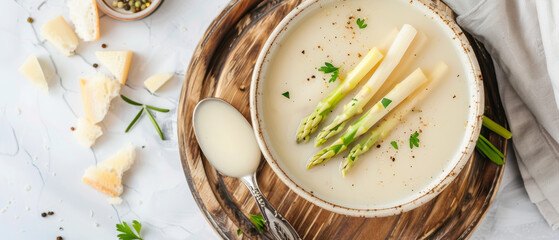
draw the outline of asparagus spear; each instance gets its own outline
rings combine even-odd
[[[380,88],[394,69],[399,63],[415,36],[417,32],[411,25],[405,24],[397,36],[387,53],[385,58],[371,77],[354,98],[352,98],[357,100],[349,103],[344,106],[344,112],[335,117],[334,121],[324,128],[318,135],[315,141],[315,146],[318,146],[341,131],[345,126],[348,120],[356,114],[360,114],[363,110],[363,108]]]
[[[348,74],[345,80],[325,99],[320,102],[312,113],[303,119],[300,125],[296,136],[297,142],[308,141],[311,134],[316,130],[318,125],[325,119],[328,114],[339,102],[347,93],[351,91],[372,68],[381,60],[383,56],[377,48],[372,48],[358,65],[350,72]]]
[[[409,97],[385,118],[386,120],[379,125],[376,129],[372,130],[370,135],[364,140],[357,144],[351,149],[349,154],[345,157],[340,166],[340,170],[343,176],[345,177],[347,173],[352,167],[358,158],[358,156],[366,152],[378,141],[385,138],[412,109],[416,106],[438,86],[445,73],[447,72],[448,66],[444,63],[439,63],[431,73],[428,78],[428,82],[409,96]]]
[[[360,136],[365,133],[377,122],[400,103],[421,85],[428,81],[426,77],[420,68],[418,68],[400,83],[395,86],[383,99],[379,101],[365,114],[356,122],[350,126],[347,130],[341,137],[328,147],[325,148],[313,156],[307,165],[308,169],[316,165],[328,160],[340,152],[346,149],[348,145]]]

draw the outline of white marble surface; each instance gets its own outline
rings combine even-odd
[[[69,16],[63,0],[5,0],[0,15],[0,70],[2,74],[0,92],[0,233],[2,239],[55,239],[57,235],[69,239],[116,239],[115,223],[137,219],[143,223],[143,239],[214,239],[218,238],[199,210],[190,193],[183,174],[178,153],[176,131],[176,108],[184,75],[193,51],[210,22],[226,4],[228,0],[167,0],[155,14],[143,20],[135,22],[120,22],[105,16],[101,18],[101,40],[90,43],[80,43],[77,56],[65,58],[37,34],[45,21],[60,15]],[[145,116],[127,135],[122,132],[138,109],[116,98],[109,113],[102,124],[104,134],[92,149],[83,148],[74,141],[70,127],[75,126],[76,118],[83,115],[77,78],[99,71],[108,73],[105,68],[94,69],[91,64],[98,63],[93,52],[101,49],[101,43],[107,43],[109,50],[132,49],[135,53],[128,82],[121,92],[130,97],[151,104],[172,109],[170,113],[156,115],[167,140],[161,141]],[[474,234],[473,239],[559,239],[559,233],[551,230],[526,196],[515,162],[509,160],[499,194],[480,228]],[[106,198],[79,181],[85,168],[109,156],[129,141],[138,147],[138,156],[135,164],[125,176],[124,203],[114,207],[107,203]],[[17,68],[30,53],[37,54],[48,75],[50,93],[46,95],[37,90],[17,72]],[[143,81],[153,73],[175,72],[175,77],[154,96],[143,87]],[[39,213],[54,210],[54,215],[43,219]],[[32,25],[25,20],[30,16],[36,20]]]

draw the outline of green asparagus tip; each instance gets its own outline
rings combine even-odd
[[[315,141],[315,145],[313,146],[318,147],[321,145],[325,142],[326,142],[326,139],[317,137]]]

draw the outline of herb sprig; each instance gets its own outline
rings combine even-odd
[[[357,18],[356,22],[360,29],[363,29],[367,27],[367,24],[363,23],[365,22],[365,19]]]
[[[140,103],[137,102],[121,94],[120,96],[123,100],[129,104],[136,106],[140,106],[142,107],[138,113],[131,122],[128,126],[125,131],[126,134],[131,128],[138,120],[141,116],[144,111],[146,112],[150,120],[154,126],[159,135],[162,141],[163,139],[164,141],[164,137],[160,128],[157,122],[154,117],[150,111],[150,109],[156,111],[163,112],[165,113],[171,111],[168,109],[166,109]]]
[[[330,80],[329,78],[329,83],[333,82],[338,78],[339,72],[339,68],[341,67],[334,67],[331,63],[327,62],[325,62],[325,66],[320,67],[318,70],[324,72],[325,74],[332,73]]]
[[[121,233],[116,236],[121,240],[143,240],[140,233],[141,231],[141,225],[138,221],[134,220],[132,222],[132,229],[127,223],[123,221],[122,224],[116,224],[116,230]]]
[[[251,220],[259,232],[263,232],[266,226],[266,224],[262,215],[260,214],[252,215],[254,214],[249,214]]]

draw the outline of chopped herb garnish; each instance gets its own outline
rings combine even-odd
[[[117,235],[117,237],[121,240],[143,240],[141,237],[140,233],[141,229],[141,225],[138,221],[134,220],[133,220],[132,224],[133,230],[126,222],[122,222],[122,224],[116,224],[117,231],[122,233]]]
[[[282,93],[283,96],[289,99],[290,99],[290,95],[289,91],[285,91],[287,92]]]
[[[251,220],[255,226],[258,230],[259,232],[263,232],[266,226],[263,216],[260,214],[255,215],[249,214]]]
[[[243,233],[241,229],[238,229],[237,232],[238,237],[239,236]]]
[[[413,149],[414,145],[416,147],[419,147],[419,144],[420,140],[418,139],[419,133],[416,131],[415,133],[411,135],[409,140],[410,144],[410,149]]]
[[[367,26],[367,24],[364,24],[365,20],[366,19],[362,19],[358,18],[356,21],[356,22],[360,29],[366,28]]]
[[[487,128],[501,136],[506,139],[510,139],[512,137],[512,133],[492,120],[486,116],[484,114],[482,122],[483,126]]]
[[[489,159],[498,165],[503,165],[504,163],[503,159],[505,157],[503,153],[502,153],[484,137],[481,134],[478,139],[476,144],[476,148],[481,154],[483,156]]]
[[[505,155],[498,149],[487,139],[480,134],[475,147],[482,156],[489,159],[498,165],[503,165],[504,163],[503,158],[504,160]],[[483,126],[491,130],[506,139],[510,139],[512,137],[512,133],[511,133],[503,127],[498,124],[487,117],[485,115],[483,118]]]
[[[384,108],[388,108],[387,107],[392,101],[392,100],[385,98],[384,97],[381,101],[381,105],[382,104]]]
[[[157,122],[149,110],[150,109],[156,111],[163,112],[165,113],[170,111],[169,109],[165,109],[139,103],[130,99],[127,97],[121,94],[121,98],[126,102],[132,105],[139,106],[143,107],[140,110],[128,126],[125,131],[125,133],[129,131],[130,129],[137,121],[141,116],[144,111],[146,112],[148,116],[162,140],[164,140],[164,138],[160,128]]]
[[[318,70],[324,72],[325,74],[332,73],[329,83],[333,82],[338,78],[339,72],[339,68],[341,67],[334,67],[331,63],[325,62],[325,66],[320,67]]]
[[[358,99],[353,98],[352,101],[354,101],[351,106],[354,106],[355,104],[356,101],[357,103]]]
[[[358,99],[353,98],[352,101],[358,101]]]
[[[397,150],[399,149],[396,141],[392,141],[390,144]]]

